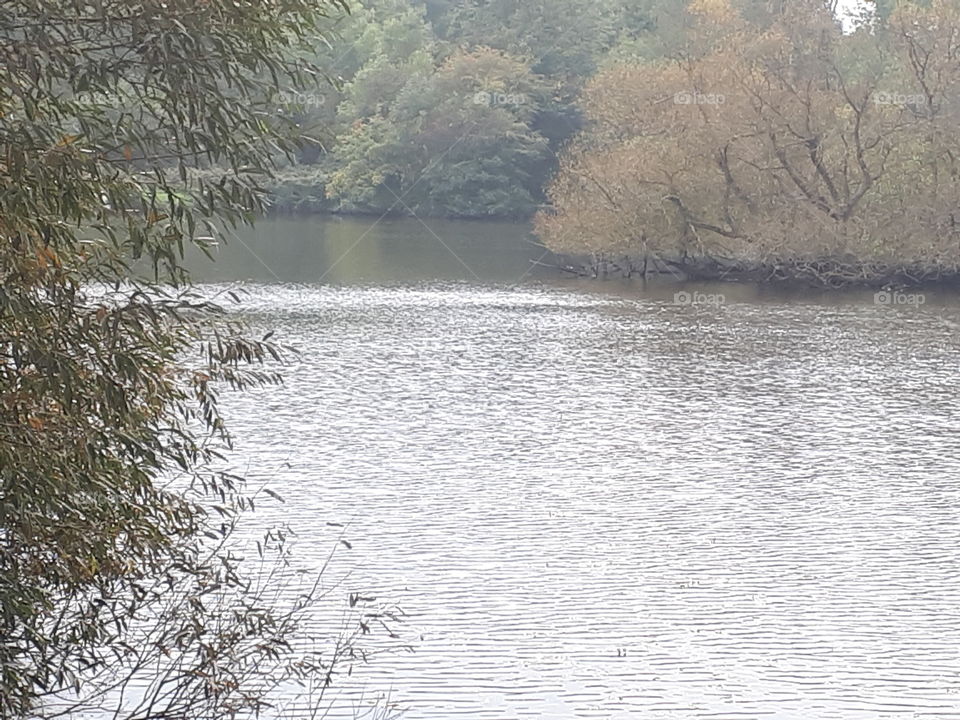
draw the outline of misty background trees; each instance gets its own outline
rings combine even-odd
[[[698,0],[491,2],[365,0],[335,26],[343,51],[325,49],[316,56],[333,69],[334,87],[287,107],[299,123],[324,128],[315,145],[282,170],[274,189],[276,208],[401,215],[537,218],[538,233],[551,250],[599,257],[628,256],[630,268],[654,256],[726,271],[733,266],[769,277],[802,275],[829,284],[887,277],[939,277],[957,272],[955,133],[957,118],[956,8],[948,1],[864,4],[856,17],[841,17],[836,1]]]
[[[319,96],[298,98],[286,108],[305,127],[319,129],[316,146],[300,154],[295,164],[281,171],[276,200],[279,208],[406,214],[410,212],[457,217],[530,216],[544,199],[543,190],[557,166],[557,152],[582,128],[577,98],[583,84],[618,45],[650,40],[656,27],[655,4],[621,0],[600,3],[578,0],[469,2],[390,0],[364,0],[353,5],[353,13],[335,26],[340,41],[334,49],[318,48],[315,59],[338,81]]]

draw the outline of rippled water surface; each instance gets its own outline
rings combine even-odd
[[[328,522],[346,523],[352,548],[336,557],[344,591],[371,593],[399,604],[408,615],[399,632],[415,650],[381,656],[338,685],[346,697],[387,693],[415,720],[550,718],[779,718],[816,719],[960,717],[960,415],[957,308],[951,299],[929,296],[923,306],[877,306],[870,295],[779,295],[733,285],[705,290],[724,293],[723,305],[674,305],[675,286],[638,287],[564,280],[550,270],[524,274],[541,252],[520,242],[495,268],[483,264],[509,233],[449,224],[442,228],[443,245],[412,221],[360,240],[351,273],[328,268],[360,233],[333,240],[308,224],[297,225],[299,254],[291,260],[282,225],[247,242],[265,263],[250,263],[244,313],[300,350],[281,388],[226,399],[242,465],[282,493],[287,503],[264,509],[297,529],[300,560],[319,568],[337,537]]]

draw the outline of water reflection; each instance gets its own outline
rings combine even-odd
[[[479,278],[493,282],[514,283],[522,278],[552,275],[552,271],[530,265],[531,260],[547,258],[526,225],[506,222],[472,222],[432,219],[422,222],[415,219],[391,219],[332,217],[321,219],[295,216],[265,220],[252,229],[242,229],[229,233],[228,244],[215,254],[216,262],[211,264],[198,255],[192,258],[191,268],[200,281],[241,280],[271,282],[346,284],[396,284],[441,279],[475,281]]]

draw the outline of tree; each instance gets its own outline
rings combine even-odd
[[[566,80],[589,77],[596,69],[596,62],[615,40],[622,27],[620,23],[625,17],[623,4],[616,2],[599,3],[582,0],[523,1],[519,0],[484,0],[460,3],[445,18],[448,29],[443,38],[472,47],[486,46],[532,58],[532,69],[539,74]]]
[[[529,126],[543,100],[543,84],[524,62],[500,52],[484,48],[454,54],[436,71],[423,64],[402,83],[397,82],[404,71],[385,63],[360,73],[348,91],[347,113],[358,118],[339,139],[329,191],[344,210],[476,217],[530,214],[537,191],[536,170],[548,157],[546,140]]]
[[[139,707],[117,717],[230,717],[262,708],[273,685],[285,676],[332,672],[329,656],[319,661],[297,656],[290,644],[304,606],[300,600],[287,612],[267,608],[226,542],[240,512],[252,506],[239,478],[211,467],[230,443],[217,409],[217,392],[275,383],[283,350],[266,339],[249,339],[216,302],[191,290],[182,263],[185,246],[215,243],[220,225],[248,221],[264,206],[261,178],[269,176],[278,155],[292,157],[302,136],[295,123],[276,112],[276,93],[319,83],[321,69],[293,58],[298,48],[317,42],[327,18],[346,9],[340,1],[295,0],[221,3],[202,0],[10,0],[0,12],[0,584],[0,718],[37,717],[101,707],[148,669]],[[282,535],[271,535],[263,552],[282,552]]]
[[[694,22],[685,49],[669,61],[620,63],[603,71],[584,93],[591,126],[566,155],[550,193],[554,211],[540,215],[537,227],[550,245],[559,250],[638,256],[656,255],[687,266],[711,265],[716,272],[734,266],[775,276],[800,276],[831,284],[953,274],[958,271],[956,213],[960,190],[956,168],[955,112],[949,100],[957,90],[956,9],[947,2],[899,7],[885,32],[844,35],[825,2],[779,8],[771,22],[754,25],[723,0],[696,0],[688,9]]]
[[[323,38],[314,43],[302,54],[302,58],[326,69],[333,81],[319,93],[284,92],[281,109],[303,132],[315,136],[315,141],[301,148],[292,163],[283,163],[274,181],[267,184],[273,208],[283,210],[328,210],[332,207],[325,188],[336,167],[331,156],[340,135],[346,131],[358,117],[366,117],[370,105],[386,107],[411,73],[435,66],[435,45],[432,30],[425,20],[423,7],[400,0],[367,0],[352,7],[350,16],[340,18],[333,30],[338,42],[332,43]]]
[[[544,2],[427,0],[412,3],[401,0],[362,0],[349,20],[336,28],[342,41],[333,53],[318,44],[314,58],[332,70],[343,83],[343,93],[332,92],[321,108],[297,108],[299,122],[326,126],[335,117],[337,134],[298,156],[297,167],[282,170],[279,182],[271,186],[279,208],[323,206],[345,212],[382,212],[395,203],[394,186],[380,184],[394,172],[391,163],[416,168],[415,148],[405,147],[412,137],[410,128],[393,128],[388,117],[401,89],[433,76],[441,82],[443,64],[453,57],[493,51],[523,62],[538,85],[534,113],[517,113],[527,128],[510,126],[504,113],[493,113],[500,125],[489,129],[504,134],[516,152],[512,162],[509,150],[494,143],[473,148],[485,156],[472,161],[461,154],[468,144],[452,151],[460,156],[457,170],[446,175],[449,184],[432,185],[433,199],[423,204],[416,202],[418,210],[471,216],[528,215],[543,198],[543,187],[556,168],[556,153],[582,126],[576,98],[583,84],[618,40],[627,40],[654,27],[648,9],[660,0],[596,3],[574,0]],[[449,121],[466,131],[465,118],[450,117]],[[469,172],[479,173],[479,182],[469,182]],[[433,169],[442,174],[451,164],[445,163]],[[541,153],[540,140],[547,140],[546,153]],[[510,184],[493,190],[498,181]]]

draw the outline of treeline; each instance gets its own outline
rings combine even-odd
[[[282,168],[272,188],[277,208],[365,213],[412,213],[457,217],[529,217],[545,199],[544,189],[556,170],[559,150],[583,128],[577,95],[610,54],[651,41],[656,24],[656,2],[572,0],[361,0],[332,28],[333,48],[318,40],[311,61],[327,69],[332,82],[311,91],[295,87],[277,97],[277,110],[317,137],[316,142],[300,151],[295,162]]]
[[[559,172],[548,190],[550,207],[536,216],[537,233],[556,251],[587,256],[593,266],[626,272],[668,271],[698,276],[752,276],[764,279],[805,279],[828,285],[925,281],[958,277],[960,257],[960,8],[954,0],[881,5],[879,12],[863,18],[856,32],[844,32],[828,2],[768,3],[746,10],[723,0],[695,0],[686,8],[679,41],[658,59],[622,58],[601,68],[581,94],[586,128],[564,151]]]

